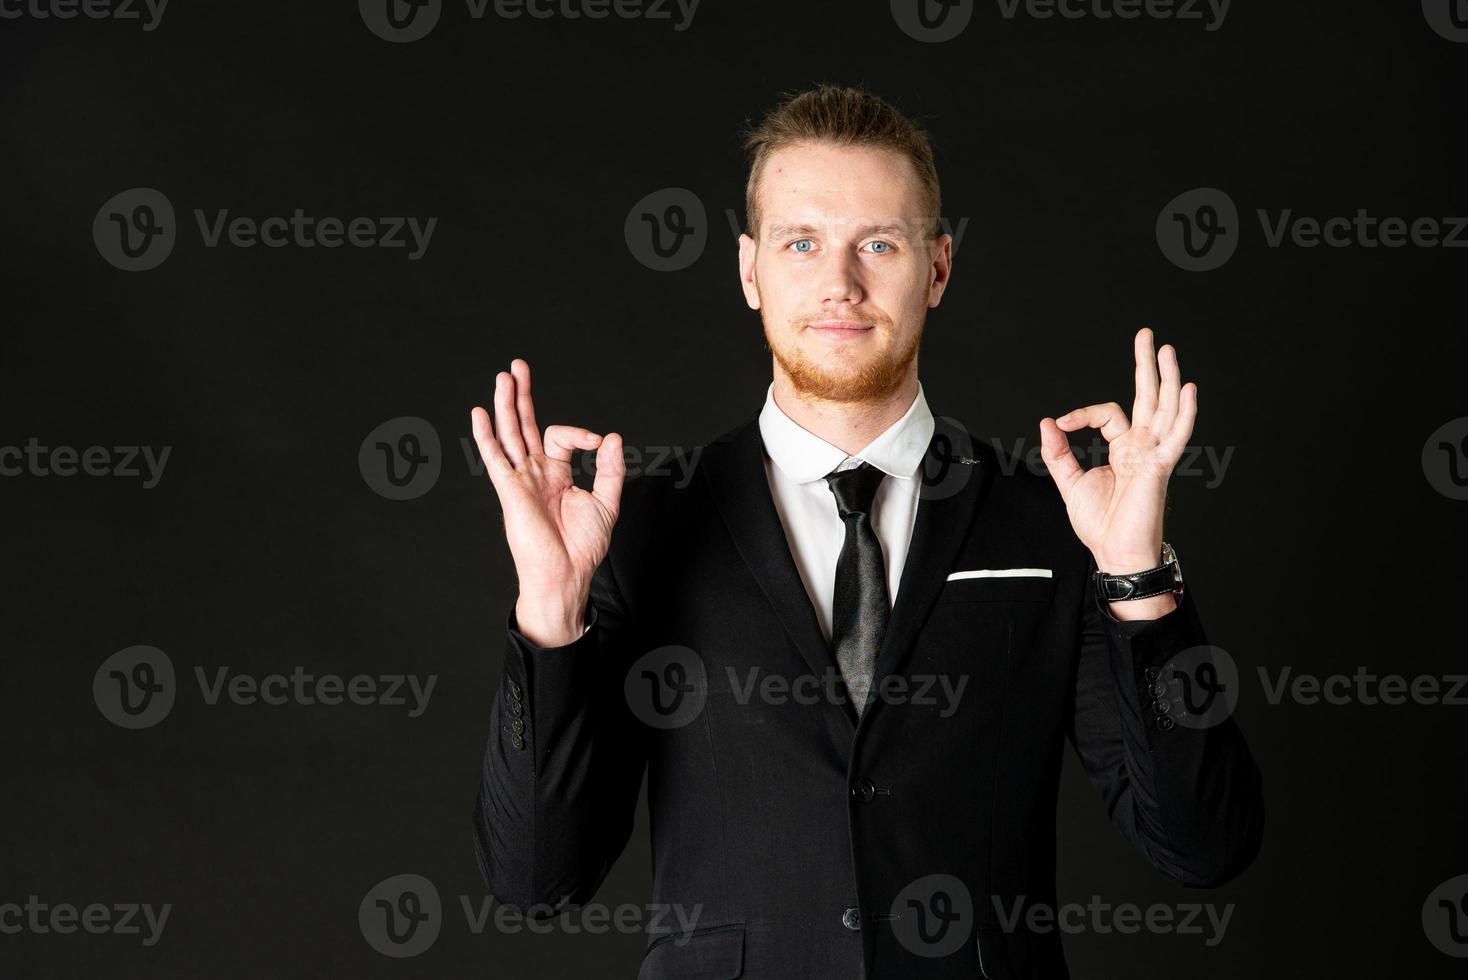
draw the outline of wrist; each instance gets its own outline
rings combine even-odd
[[[1127,553],[1110,554],[1102,553],[1092,553],[1098,571],[1108,575],[1127,575],[1149,570],[1162,564],[1159,548],[1149,554]]]
[[[522,594],[517,600],[514,611],[515,624],[519,632],[529,641],[539,647],[546,648],[565,646],[579,638],[585,631],[585,598],[570,600],[560,597],[553,599],[544,599]]]

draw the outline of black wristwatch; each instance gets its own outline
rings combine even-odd
[[[1169,543],[1163,542],[1161,557],[1163,565],[1136,573],[1121,575],[1110,575],[1098,569],[1093,576],[1098,597],[1103,602],[1140,599],[1170,592],[1180,599],[1184,586],[1181,568],[1176,555]]]

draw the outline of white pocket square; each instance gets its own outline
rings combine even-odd
[[[1029,577],[1052,578],[1052,570],[1047,568],[1007,568],[1005,569],[976,569],[953,572],[946,577],[948,581],[977,578],[1006,578]]]

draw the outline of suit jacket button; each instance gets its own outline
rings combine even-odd
[[[1164,715],[1157,718],[1157,727],[1163,731],[1170,731],[1175,725],[1174,718]]]
[[[1156,681],[1160,675],[1160,670],[1156,667],[1149,667],[1144,670],[1144,675],[1147,681]]]
[[[851,931],[859,931],[861,928],[861,919],[859,909],[855,907],[850,907],[844,910],[842,918],[842,923],[845,928]]]
[[[865,803],[873,801],[876,791],[874,783],[868,779],[864,778],[857,781],[851,788],[851,796],[858,801]]]
[[[520,750],[524,748],[524,738],[518,733],[511,736],[511,743],[515,749]]]

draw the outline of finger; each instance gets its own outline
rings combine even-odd
[[[496,384],[494,398],[496,435],[506,455],[517,468],[523,463],[526,454],[525,446],[520,434],[519,417],[514,404],[515,381],[508,372],[499,372],[496,376]]]
[[[615,521],[619,512],[621,490],[623,485],[626,471],[622,439],[618,433],[608,433],[602,440],[595,454],[596,472],[591,492],[608,511]]]
[[[572,458],[572,452],[576,449],[591,450],[602,444],[603,437],[585,428],[562,425],[551,425],[546,428],[544,436],[544,451],[546,456],[557,461],[569,463]]]
[[[476,406],[471,411],[471,429],[488,474],[492,480],[496,473],[514,468],[493,435],[488,412],[482,407]]]
[[[511,374],[515,381],[516,403],[519,419],[519,430],[529,455],[538,455],[542,453],[542,445],[541,436],[536,422],[530,388],[530,374],[528,362],[520,358],[511,361]]]
[[[1063,500],[1068,500],[1071,486],[1082,477],[1083,471],[1073,452],[1065,435],[1054,420],[1047,417],[1040,421],[1042,459],[1059,490]]]
[[[1180,368],[1175,348],[1170,345],[1163,345],[1158,354],[1158,363],[1161,375],[1161,383],[1157,408],[1149,424],[1150,429],[1160,438],[1166,435],[1177,416],[1180,388]]]
[[[1182,386],[1179,397],[1179,407],[1177,416],[1162,441],[1162,446],[1169,458],[1176,459],[1180,457],[1192,434],[1197,414],[1197,384],[1190,382]]]
[[[1132,416],[1132,425],[1147,425],[1157,407],[1158,395],[1158,378],[1153,351],[1153,334],[1149,328],[1141,328],[1134,338],[1135,379],[1135,395]]]
[[[1125,414],[1116,402],[1108,402],[1074,410],[1055,420],[1057,427],[1063,431],[1068,432],[1087,427],[1097,428],[1108,442],[1129,430],[1130,425]]]

